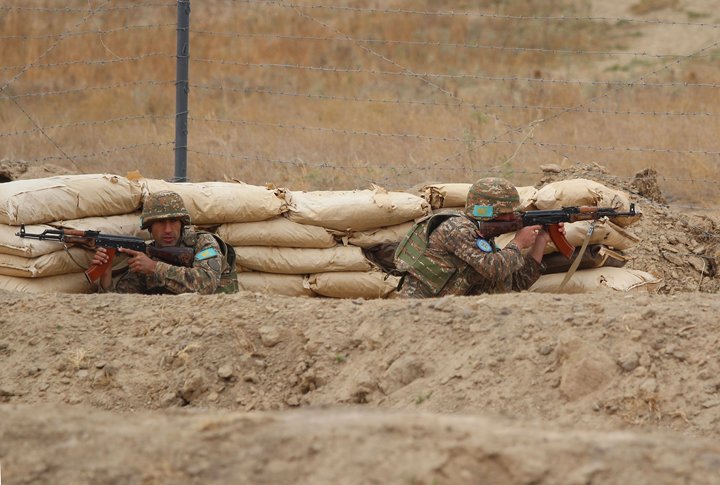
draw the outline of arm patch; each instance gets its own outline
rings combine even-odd
[[[215,257],[219,255],[218,251],[214,248],[210,247],[212,248],[207,248],[201,251],[195,255],[195,260],[200,261],[201,261]]]

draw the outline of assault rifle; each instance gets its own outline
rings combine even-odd
[[[534,210],[515,213],[515,219],[508,221],[478,221],[480,234],[487,238],[492,238],[502,234],[516,231],[526,226],[541,225],[549,233],[551,240],[560,252],[569,260],[572,256],[575,249],[559,230],[559,222],[568,223],[589,220],[597,220],[602,218],[629,217],[636,216],[635,205],[630,203],[629,212],[619,212],[614,208],[607,207],[577,206],[564,207],[556,210]]]
[[[180,247],[156,247],[146,244],[144,240],[138,237],[101,234],[99,231],[87,231],[67,229],[47,229],[38,234],[26,233],[25,226],[21,224],[20,231],[15,234],[22,238],[29,238],[41,240],[56,241],[68,244],[74,244],[92,250],[101,247],[106,248],[109,259],[105,264],[92,266],[85,271],[86,278],[92,283],[98,280],[112,264],[118,248],[124,248],[142,252],[169,264],[180,266],[193,267],[194,248]]]

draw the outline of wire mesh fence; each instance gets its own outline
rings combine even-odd
[[[191,181],[232,179],[309,190],[364,188],[372,184],[401,189],[428,182],[470,182],[484,175],[502,175],[519,185],[536,184],[545,165],[599,164],[616,176],[630,178],[647,167],[655,170],[664,195],[671,204],[694,209],[718,208],[720,33],[715,12],[694,11],[690,6],[643,11],[636,5],[617,15],[599,2],[443,2],[390,0],[386,2],[302,3],[271,1],[207,0],[193,3],[190,25],[187,169]],[[88,173],[140,171],[146,176],[170,179],[174,176],[177,2],[44,0],[18,2],[0,0],[0,158]]]

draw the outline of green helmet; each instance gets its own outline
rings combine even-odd
[[[519,204],[519,194],[516,188],[505,179],[492,177],[480,179],[473,184],[469,190],[466,201],[465,210],[466,215],[476,220],[483,221],[489,220],[503,214],[512,213]]]
[[[143,210],[141,216],[141,229],[148,229],[153,222],[161,220],[174,218],[180,220],[183,225],[189,225],[191,221],[190,215],[185,206],[182,198],[178,193],[171,191],[161,191],[146,195],[143,205]]]

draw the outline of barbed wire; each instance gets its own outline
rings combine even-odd
[[[82,172],[76,163],[59,145],[53,138],[48,135],[31,115],[20,103],[18,99],[8,98],[25,116],[54,147],[59,152],[77,169]],[[33,64],[39,62],[59,45],[65,38],[62,34],[34,60],[33,63],[22,69],[9,80],[0,87],[0,93],[4,93],[9,86],[20,78],[31,68]],[[95,11],[90,7],[89,9],[80,11],[84,14],[81,19],[65,32],[71,32],[79,28],[95,15]],[[108,4],[109,0],[97,6],[100,8]]]
[[[240,4],[252,4],[294,9],[298,8],[303,9],[339,11],[374,14],[393,14],[444,17],[473,18],[481,18],[520,21],[546,21],[561,22],[576,21],[615,23],[629,23],[671,26],[695,27],[715,29],[720,28],[720,24],[703,22],[686,22],[657,19],[644,19],[629,17],[614,17],[569,15],[549,16],[527,15],[514,15],[482,12],[476,11],[448,11],[438,10],[434,11],[424,10],[360,7],[317,4],[286,3],[271,0],[234,0],[228,5],[240,8]],[[0,5],[0,11],[19,11],[53,13],[79,13],[86,12],[88,8],[23,6],[12,6]],[[102,7],[93,9],[98,13],[140,9],[145,8],[177,8],[177,3],[139,3],[129,5],[109,7]]]
[[[356,164],[321,162],[310,162],[299,158],[290,160],[286,159],[266,157],[258,155],[248,155],[230,152],[215,152],[188,147],[188,152],[204,156],[220,158],[230,158],[250,162],[272,163],[276,164],[345,171],[350,170],[384,170],[388,169],[387,163],[380,162],[376,164],[368,163]],[[479,175],[507,175],[508,170],[503,170],[492,167],[488,168],[473,168],[465,166],[459,167],[439,167],[432,165],[425,165],[417,162],[412,168],[417,172],[431,171],[448,172],[461,172],[471,174],[475,177]],[[715,185],[719,183],[720,179],[687,178],[679,177],[670,177],[657,174],[654,179],[664,182],[684,182],[702,184]],[[551,173],[543,170],[513,169],[511,174],[523,176],[546,176]],[[635,180],[636,176],[625,176],[609,175],[605,172],[597,171],[597,177],[605,179],[609,178],[629,183]],[[689,208],[693,206],[684,206]]]
[[[35,69],[42,68],[47,68],[66,67],[74,65],[106,65],[144,60],[150,58],[164,57],[170,59],[175,59],[177,55],[160,52],[152,52],[133,56],[120,57],[100,59],[87,59],[71,60],[54,63],[40,64],[35,64],[13,65],[0,67],[0,71],[7,71],[27,68],[31,67]]]
[[[619,51],[591,51],[579,49],[555,49],[507,46],[490,44],[438,42],[428,41],[413,41],[390,39],[363,39],[359,38],[351,39],[339,37],[288,35],[261,33],[229,32],[198,30],[192,30],[191,34],[202,35],[214,35],[227,37],[297,41],[301,40],[325,42],[356,42],[364,44],[392,46],[392,45],[474,49],[519,52],[541,53],[559,55],[623,56],[644,57],[661,59],[677,57],[681,54],[653,54],[645,52]],[[707,57],[712,56],[708,53]]]
[[[714,117],[720,115],[720,113],[700,112],[641,111],[627,111],[590,108],[571,106],[528,105],[512,104],[508,105],[493,103],[474,103],[470,102],[452,103],[414,99],[388,98],[384,99],[372,98],[363,98],[355,96],[347,96],[314,94],[306,92],[287,92],[264,88],[249,87],[243,88],[235,88],[219,85],[196,84],[190,83],[191,88],[248,94],[258,94],[276,96],[301,97],[312,99],[351,102],[387,104],[390,105],[416,105],[449,108],[464,107],[471,110],[490,109],[523,110],[541,110],[550,111],[559,110],[606,115],[649,116]]]
[[[230,124],[310,131],[326,134],[377,137],[382,138],[386,137],[393,138],[460,143],[467,144],[468,140],[466,137],[436,136],[413,133],[392,133],[376,131],[354,130],[329,127],[312,126],[287,123],[277,123],[253,120],[206,118],[189,117],[190,121],[199,122]],[[700,150],[682,150],[658,148],[601,146],[586,144],[553,143],[530,140],[500,140],[491,138],[475,141],[475,143],[487,145],[496,144],[519,145],[529,145],[541,147],[564,148],[591,150],[598,151],[655,153],[701,155],[715,156],[720,155],[720,151]]]
[[[63,124],[47,125],[42,128],[46,130],[57,129],[61,129],[106,125],[128,121],[151,120],[175,120],[175,114],[163,116],[157,115],[138,115],[121,117],[102,120],[87,120]],[[12,132],[0,132],[0,138],[14,136],[25,136],[35,134],[41,131],[38,127],[33,129],[25,130],[20,130]]]
[[[86,13],[90,8],[58,7],[21,6],[10,6],[0,5],[0,11],[18,11],[38,13],[38,12],[47,13],[67,13],[71,14],[82,13]],[[176,3],[146,3],[142,4],[135,4],[112,7],[105,7],[91,8],[95,13],[110,12],[114,12],[126,10],[134,10],[144,8],[169,7],[176,8]]]
[[[99,151],[72,155],[73,159],[77,160],[100,157],[123,151],[126,151],[138,148],[145,148],[150,147],[161,148],[167,146],[174,146],[174,140],[167,142],[151,142],[134,144],[115,147]],[[65,157],[53,156],[24,160],[33,163],[41,163],[59,160],[65,160]]]
[[[652,71],[639,77],[638,80],[644,80],[648,77],[656,75],[685,60],[692,59],[694,56],[710,50],[720,44],[720,41],[716,41],[692,53]],[[557,120],[562,116],[570,112],[569,110],[564,110],[545,119],[539,119],[532,122],[526,127],[525,139],[532,136],[536,126],[542,123],[546,124],[551,121]],[[618,92],[625,86],[616,86],[609,91],[594,97],[585,102],[578,104],[577,107],[584,107],[597,102],[608,97],[613,92]],[[470,153],[477,148],[481,148],[485,145],[479,144],[473,144],[472,148],[458,152],[450,157],[446,157],[436,163],[445,163]],[[546,147],[563,158],[571,159],[567,154],[558,152],[556,148],[552,148],[550,144]],[[495,139],[508,135],[513,131],[509,130],[497,136],[493,138]],[[507,160],[498,166],[506,165],[509,161]],[[516,151],[509,160],[511,160],[518,153]]]
[[[88,86],[77,88],[53,91],[48,91],[32,92],[9,95],[0,95],[0,99],[16,99],[28,97],[39,97],[81,93],[87,91],[100,91],[121,88],[143,86],[160,86],[168,84],[174,85],[176,81],[174,80],[163,81],[153,80],[140,80],[138,81],[116,83],[111,85],[95,86]]]
[[[720,87],[720,83],[667,82],[657,83],[609,80],[609,81],[562,79],[555,79],[513,76],[492,76],[477,74],[459,74],[424,72],[412,72],[414,73],[358,68],[345,68],[284,63],[256,63],[223,59],[195,58],[190,62],[226,65],[253,68],[292,69],[332,73],[366,74],[401,77],[419,78],[421,77],[447,79],[465,79],[474,80],[523,82],[577,85],[604,86],[643,87],[701,87],[716,88]]]
[[[66,33],[57,33],[38,35],[0,35],[0,40],[42,40],[58,38],[62,36],[66,37],[75,37],[87,35],[104,35],[135,30],[161,28],[168,28],[177,29],[177,23],[169,23],[167,24],[155,24],[133,25],[128,25],[116,28],[103,30],[104,29],[97,29],[74,32]]]
[[[460,107],[472,109],[537,110],[560,111],[559,115],[574,112],[620,115],[716,117],[718,113],[702,112],[667,112],[594,109],[584,105],[568,106],[537,106],[513,104],[473,103],[457,97],[441,86],[433,85],[452,99],[446,102],[396,99],[379,99],[279,91],[262,88],[235,88],[190,84],[193,88],[224,91],[299,97],[313,99],[406,105],[421,105],[448,108]],[[618,90],[627,87],[718,88],[720,84],[675,82],[649,83],[646,79],[651,73],[642,77],[641,82],[568,80],[527,77],[504,76],[498,77],[467,74],[415,72],[368,48],[367,52],[389,62],[398,68],[400,72],[367,69],[285,64],[255,64],[215,59],[191,59],[192,62],[218,63],[254,67],[305,69],[336,73],[362,73],[387,75],[418,79],[426,82],[430,79],[475,79],[479,80],[610,86]],[[673,65],[689,57],[698,58],[707,54],[684,56],[657,54],[541,49],[457,43],[413,42],[376,39],[354,39],[343,34],[337,37],[312,37],[194,31],[193,34],[265,37],[292,40],[300,39],[349,42],[369,46],[390,44],[482,49],[499,49],[514,52],[545,52],[555,54],[619,55],[645,56],[663,59],[675,59]],[[397,138],[467,144],[467,137],[448,137],[410,133],[388,133],[380,131],[352,130],[335,127],[312,126],[301,124],[191,117],[193,122],[238,124],[356,136]],[[479,143],[534,146],[555,151],[560,149],[591,150],[601,152],[638,152],[718,156],[720,152],[708,150],[680,150],[640,147],[620,147],[547,142],[530,139],[519,141],[497,139],[510,133],[521,133],[529,127],[519,126],[494,138],[475,140]],[[175,84],[175,80],[169,81],[145,80],[101,86],[92,86],[61,90],[8,95],[0,93],[0,99],[17,100],[26,97],[52,96],[135,86]],[[71,123],[53,125],[26,130],[0,133],[0,137],[24,136],[48,129],[59,129],[115,123],[138,120],[170,120],[172,116],[139,115],[103,120],[83,120]],[[158,56],[172,58],[176,56],[157,52],[124,58],[77,60],[45,64],[33,63],[17,66],[0,67],[0,71],[61,67],[78,64],[114,64]],[[463,167],[441,167],[424,162],[417,166],[402,166],[384,178],[399,177],[403,168],[409,171],[424,170],[444,170],[456,172],[508,174],[506,169],[491,172]],[[71,36],[112,32],[153,27],[149,26],[125,26],[118,29],[76,32],[33,37],[19,36],[0,37],[6,39],[53,38],[59,41]],[[77,155],[78,160],[145,147],[173,145],[174,141],[127,145],[95,153]],[[391,170],[387,163],[353,166],[321,162],[316,168],[337,170],[358,169],[376,169],[387,173]],[[715,185],[719,180],[665,177],[658,176],[657,180]],[[496,16],[521,20],[559,20],[562,18]],[[276,160],[272,163],[296,164],[303,166],[317,166],[295,160]],[[511,170],[515,174],[542,174],[543,172]],[[62,157],[48,157],[35,160],[39,162],[64,159]],[[277,4],[281,2],[256,2],[241,0],[237,3]],[[295,8],[316,8],[303,5],[283,4]],[[398,10],[382,10],[383,13],[403,13]],[[160,26],[176,28],[176,24],[156,24]],[[714,24],[686,24],[691,25],[718,27]],[[208,153],[188,149],[189,152],[208,155]],[[222,153],[212,155],[226,158],[230,154]],[[113,9],[93,10],[94,13],[120,9]],[[378,9],[356,9],[374,13]],[[88,8],[74,10],[88,14]],[[254,157],[230,157],[250,160]],[[54,11],[68,9],[48,9],[40,11]],[[334,10],[347,8],[328,6]],[[174,3],[160,6],[176,7]],[[478,14],[482,16],[497,17],[493,15]],[[22,10],[34,10],[30,6]],[[668,67],[664,66],[653,73]]]
[[[536,16],[514,15],[467,11],[462,12],[454,11],[436,11],[362,7],[314,4],[287,3],[274,0],[233,0],[229,5],[237,7],[241,4],[261,4],[278,7],[296,9],[296,8],[305,9],[355,12],[377,14],[392,14],[447,17],[482,18],[509,20],[526,20],[549,21],[578,21],[649,24],[658,25],[666,25],[689,26],[715,29],[720,28],[720,24],[697,22],[689,22],[669,21],[658,19],[647,19],[612,17],[602,17],[563,15],[559,16]]]

